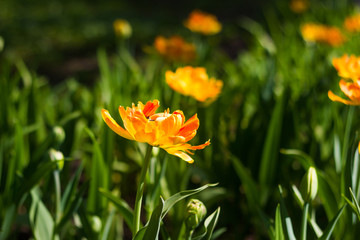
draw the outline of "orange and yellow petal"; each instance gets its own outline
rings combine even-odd
[[[134,140],[134,138],[129,132],[124,129],[119,125],[117,123],[111,116],[107,110],[103,109],[102,110],[102,117],[105,122],[110,128],[111,129],[116,133],[121,136],[130,140]]]
[[[153,100],[155,101],[148,101],[144,107],[143,110],[142,110],[146,118],[147,117],[148,117],[154,114],[155,114],[155,112],[159,106],[159,101],[157,100]]]

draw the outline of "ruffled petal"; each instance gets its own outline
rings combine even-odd
[[[154,114],[158,107],[159,107],[160,103],[158,100],[153,100],[152,102],[150,101],[147,102],[142,111],[147,118],[152,115]]]
[[[102,117],[105,122],[114,132],[123,137],[130,140],[134,140],[134,138],[124,129],[119,125],[118,124],[111,116],[107,110],[103,109],[102,108],[101,114],[102,112]]]

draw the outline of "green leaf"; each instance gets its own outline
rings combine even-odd
[[[79,191],[73,197],[72,201],[69,202],[69,204],[67,204],[66,208],[63,213],[63,215],[60,220],[56,227],[56,231],[58,231],[60,230],[62,226],[64,226],[67,221],[76,213],[80,206],[83,201],[83,197],[88,188],[88,182],[84,183],[86,184],[83,184]]]
[[[255,182],[250,173],[249,169],[248,169],[243,165],[241,161],[234,156],[232,156],[231,159],[235,170],[237,174],[241,181],[242,185],[244,189],[245,195],[248,201],[249,208],[250,208],[254,211],[258,208],[259,204],[259,201],[258,188]]]
[[[144,239],[158,239],[159,232],[161,219],[163,219],[161,217],[164,205],[164,201],[161,197],[158,205],[154,210],[147,225],[143,240]]]
[[[54,221],[51,215],[39,197],[37,192],[35,188],[34,190],[31,191],[32,201],[32,203],[30,209],[30,221],[35,238],[39,240],[45,240],[52,239],[53,237]]]
[[[93,213],[100,211],[106,207],[106,198],[104,198],[98,194],[98,189],[101,188],[107,189],[108,187],[109,178],[110,174],[106,165],[105,164],[101,150],[101,149],[93,133],[89,128],[85,127],[85,130],[90,137],[92,141],[93,145],[93,153],[91,165],[90,182],[90,186],[88,199],[87,206],[87,210]]]
[[[81,162],[81,164],[78,168],[75,174],[67,185],[63,194],[61,201],[61,210],[64,211],[70,202],[73,197],[77,187],[81,173],[83,169],[83,165]]]
[[[113,209],[108,215],[105,226],[103,229],[101,236],[101,240],[105,240],[109,239],[109,234],[111,226],[111,224],[115,215],[115,209]]]
[[[311,157],[302,151],[294,149],[281,149],[280,152],[285,155],[292,156],[299,160],[305,170],[312,166],[313,168],[315,165]]]
[[[323,204],[325,211],[327,215],[328,219],[332,219],[336,214],[336,209],[338,209],[338,204],[334,194],[328,182],[329,180],[325,178],[325,174],[320,171],[318,171],[318,195],[320,198]]]
[[[217,185],[217,183],[215,184],[207,184],[199,188],[191,190],[187,190],[177,193],[173,195],[168,199],[165,202],[161,218],[165,218],[164,217],[171,208],[179,201],[185,198],[200,192],[208,188],[208,187],[212,187]]]
[[[280,140],[282,128],[283,112],[284,107],[286,98],[284,93],[277,99],[276,103],[275,108],[272,113],[271,119],[267,131],[265,143],[262,152],[262,156],[260,164],[259,177],[259,182],[263,192],[261,196],[262,198],[260,202],[261,204],[265,203],[267,198],[277,170],[277,159],[278,157]]]
[[[286,230],[285,232],[287,237],[286,239],[292,240],[296,240],[295,234],[294,233],[291,219],[288,215],[287,209],[286,209],[285,205],[285,201],[284,201],[282,189],[280,185],[279,184],[280,200],[280,204],[281,214],[283,222],[284,223],[286,228],[284,229]]]
[[[220,207],[218,207],[210,216],[205,219],[204,223],[201,227],[200,231],[193,236],[195,237],[192,237],[192,240],[199,240],[201,239],[210,240],[212,236],[212,234],[217,223],[220,213]]]
[[[330,237],[339,219],[342,214],[345,207],[346,207],[346,203],[338,212],[337,214],[328,225],[324,232],[324,233],[319,240],[326,240],[330,239]]]
[[[27,193],[43,178],[48,174],[52,172],[56,167],[57,164],[56,161],[51,161],[47,162],[44,162],[40,164],[37,168],[32,171],[27,171],[26,175],[23,176],[22,180],[22,184],[19,189],[20,190],[16,191],[17,195],[16,200],[20,200],[23,195]],[[26,181],[23,180],[26,179]]]
[[[123,216],[126,223],[132,232],[133,222],[133,211],[124,200],[120,199],[117,197],[113,195],[108,191],[104,189],[100,188],[99,191],[102,195],[109,199],[115,206],[122,216]]]
[[[282,224],[282,218],[280,210],[280,204],[278,204],[276,209],[275,220],[275,239],[278,240],[283,240],[285,239]]]
[[[360,222],[360,209],[358,201],[357,201],[355,196],[354,193],[353,193],[351,188],[349,188],[352,199],[353,202],[352,202],[344,195],[342,195],[342,196],[350,206],[356,214]]]
[[[10,207],[7,208],[5,212],[5,217],[4,215],[2,226],[1,224],[0,240],[4,240],[7,239],[11,229],[13,220],[14,220],[16,212],[16,208],[15,204],[11,204]]]

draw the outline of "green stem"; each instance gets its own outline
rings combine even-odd
[[[56,222],[57,224],[60,220],[62,212],[61,205],[61,188],[60,181],[59,170],[56,170],[53,172],[54,176],[55,187],[56,207]]]
[[[309,207],[309,203],[307,202],[305,202],[303,212],[301,224],[301,231],[300,240],[306,240],[307,232],[307,222]]]
[[[140,226],[140,222],[141,208],[143,195],[145,180],[146,175],[149,167],[152,149],[154,147],[150,145],[148,145],[140,176],[136,197],[134,209],[133,228],[133,238],[139,230]]]

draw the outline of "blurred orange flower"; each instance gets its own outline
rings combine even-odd
[[[188,18],[184,23],[185,27],[194,32],[198,32],[205,35],[211,35],[216,34],[221,31],[222,26],[221,24],[214,15],[203,12],[199,10],[193,10],[195,11],[191,12]]]
[[[297,13],[301,13],[306,11],[307,10],[309,6],[309,2],[306,0],[291,0],[290,4],[290,8],[293,12]]]
[[[355,55],[351,55],[349,56],[346,54],[341,57],[332,59],[332,63],[333,65],[337,71],[339,76],[344,78],[351,79],[355,82],[359,80],[360,78],[360,57],[356,57]]]
[[[328,91],[328,96],[332,101],[336,101],[349,105],[360,105],[360,87],[358,83],[351,82],[347,82],[343,80],[340,80],[339,85],[341,89],[341,91],[351,100],[347,100],[340,97],[336,95],[331,91]]]
[[[161,113],[155,113],[160,104],[158,100],[152,100],[154,101],[149,101],[144,105],[140,101],[136,107],[133,103],[131,108],[119,106],[119,112],[125,128],[122,128],[111,116],[107,110],[102,109],[102,117],[106,124],[116,133],[122,137],[140,142],[145,142],[153,146],[162,148],[170,154],[174,155],[190,163],[194,161],[188,154],[194,154],[189,150],[196,150],[204,148],[210,144],[210,140],[198,146],[192,146],[186,142],[190,141],[196,134],[199,124],[199,120],[196,114],[185,122],[185,117],[182,111],[179,110],[175,111],[171,114],[168,109]]]
[[[158,53],[167,59],[173,61],[178,61],[187,62],[191,61],[195,59],[196,55],[195,45],[190,43],[185,42],[185,41],[182,37],[178,36],[173,36],[167,39],[162,36],[158,36],[155,40],[154,45]]]
[[[355,15],[350,17],[347,17],[344,22],[344,26],[346,29],[347,30],[351,32],[359,32],[360,30],[360,14]]]
[[[339,29],[335,27],[332,27],[320,24],[311,23],[307,23],[307,24],[302,25],[301,30],[302,35],[305,40],[311,42],[319,42],[326,43],[332,46],[340,46],[346,40],[345,38]]]
[[[169,71],[166,72],[166,81],[169,86],[176,91],[184,95],[192,97],[201,102],[212,102],[217,98],[221,91],[223,84],[223,82],[214,78],[209,78],[206,72],[206,69],[202,67],[198,67],[194,68],[190,66],[188,66],[181,68],[177,68],[175,72]]]

